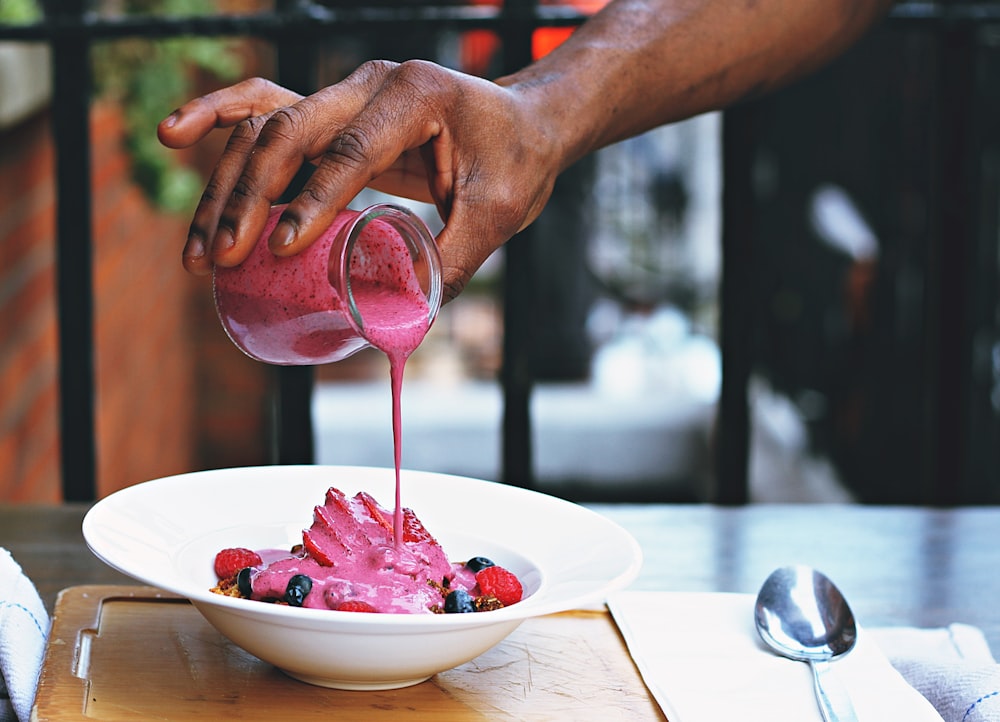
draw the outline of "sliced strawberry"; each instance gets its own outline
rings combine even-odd
[[[327,492],[324,505],[315,507],[313,525],[303,532],[303,543],[308,555],[324,566],[335,566],[363,556],[370,547],[387,545],[394,540],[393,513],[383,507],[367,492],[359,492],[349,499],[338,489],[331,487]],[[449,568],[447,558],[438,543],[410,509],[403,509],[402,539],[404,543],[421,545],[421,558],[432,567]]]
[[[428,532],[414,512],[408,508],[403,508],[403,524],[402,541],[406,543],[427,543],[434,547],[441,548],[434,537]],[[365,492],[360,492],[357,496],[365,505],[366,509],[372,514],[391,535],[393,533],[394,517],[393,512],[383,507],[373,498]]]
[[[335,562],[322,548],[320,544],[317,543],[316,539],[319,535],[315,533],[311,529],[303,531],[303,545],[307,554],[320,564],[326,566],[333,566]]]
[[[244,568],[262,565],[262,559],[256,552],[245,548],[226,548],[217,553],[214,563],[214,570],[219,580],[226,580],[233,577]]]
[[[374,606],[367,602],[359,600],[348,600],[339,603],[336,608],[337,611],[358,612],[376,613],[377,611]]]
[[[310,528],[303,532],[303,542],[308,554],[318,562],[326,566],[335,566],[338,562],[350,557],[356,552],[362,552],[372,545],[373,541],[367,530],[359,523],[355,502],[349,499],[338,489],[332,487],[327,491],[324,505],[314,507],[314,521]]]
[[[315,507],[314,512],[314,518],[316,522],[322,519],[325,523],[335,526],[341,519],[352,517],[349,501],[343,493],[334,487],[330,487],[326,493],[324,505]]]
[[[336,561],[337,552],[349,552],[349,547],[344,541],[338,528],[339,520],[335,517],[345,517],[345,509],[337,498],[331,494],[332,489],[327,492],[326,505],[314,507],[313,523],[309,529],[303,531],[303,545],[308,555],[324,566],[333,566]]]
[[[327,506],[319,506],[314,509],[314,521],[310,529],[315,535],[329,537],[334,544],[346,550],[350,550],[353,525],[351,516],[344,511]]]
[[[523,591],[521,583],[513,573],[499,566],[491,566],[483,569],[476,574],[476,580],[484,596],[493,596],[505,606],[509,606],[518,602],[522,599]]]
[[[392,531],[392,514],[385,509],[369,494],[365,492],[360,492],[354,497],[361,502],[366,516],[376,522],[391,535]]]
[[[436,540],[430,533],[412,510],[408,508],[403,508],[403,541],[416,543],[427,542],[435,546],[440,546]]]

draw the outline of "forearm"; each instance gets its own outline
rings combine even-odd
[[[497,82],[527,96],[537,107],[541,131],[550,140],[563,168],[593,150],[660,125],[730,105],[744,98],[770,91],[814,70],[840,53],[885,13],[892,0],[760,0],[754,3],[731,0],[615,0],[577,31],[567,42],[533,65]]]

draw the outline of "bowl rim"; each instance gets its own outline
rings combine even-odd
[[[412,506],[422,521],[425,517],[427,499],[408,504],[408,487],[425,490],[428,485],[437,490],[484,495],[496,503],[519,504],[524,509],[553,513],[564,534],[573,534],[572,524],[585,524],[592,533],[600,533],[610,559],[592,578],[575,579],[561,574],[561,570],[538,567],[538,556],[498,540],[491,540],[516,552],[535,564],[542,580],[537,590],[517,604],[497,610],[472,614],[361,614],[331,610],[290,607],[222,596],[209,591],[207,587],[183,577],[177,568],[179,551],[193,541],[184,537],[171,544],[172,535],[185,536],[178,525],[166,517],[151,519],[154,529],[145,529],[129,512],[141,510],[154,514],[162,510],[163,495],[174,501],[186,491],[209,484],[235,484],[273,491],[275,474],[297,479],[306,486],[295,493],[309,499],[299,514],[305,523],[329,486],[345,487],[344,478],[358,479],[349,492],[396,482],[393,468],[331,465],[277,465],[223,468],[177,474],[137,483],[102,498],[84,515],[82,533],[91,552],[109,566],[141,582],[188,598],[200,609],[204,604],[240,616],[299,628],[349,625],[359,633],[390,633],[402,627],[413,630],[472,627],[516,620],[600,604],[612,593],[628,585],[639,575],[643,553],[634,538],[617,523],[586,507],[547,494],[497,482],[429,471],[401,469],[403,506]],[[170,562],[169,574],[158,575],[154,564],[143,566],[129,543],[144,547],[140,550]],[[436,537],[469,532],[427,523],[428,530]],[[131,533],[114,528],[115,522],[132,529]],[[275,519],[276,526],[289,520]]]

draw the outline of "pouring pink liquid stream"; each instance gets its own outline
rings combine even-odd
[[[403,526],[400,477],[402,453],[401,396],[405,362],[425,337],[432,319],[429,303],[420,283],[408,248],[397,232],[377,219],[368,223],[355,242],[345,277],[358,314],[353,315],[347,302],[330,281],[330,254],[340,230],[359,215],[354,211],[341,213],[321,238],[299,256],[279,259],[270,252],[265,241],[274,228],[284,207],[274,208],[259,243],[240,267],[215,270],[216,306],[223,324],[232,341],[251,357],[270,363],[308,365],[337,361],[370,344],[385,353],[390,363],[395,476],[394,540],[398,547],[402,542]]]
[[[391,383],[395,478],[394,540],[397,547],[401,546],[403,526],[400,477],[402,450],[401,400],[403,376],[406,360],[422,341],[429,328],[427,302],[419,291],[415,294],[400,294],[375,285],[354,291],[359,305],[370,306],[370,310],[364,313],[367,322],[368,336],[373,346],[384,352],[389,359]]]

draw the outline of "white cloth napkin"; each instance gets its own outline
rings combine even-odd
[[[779,657],[764,646],[753,625],[753,595],[702,593],[644,592],[618,592],[608,600],[609,609],[622,632],[631,655],[650,690],[670,722],[717,722],[721,720],[740,720],[744,722],[822,722],[808,664]],[[942,718],[925,698],[915,691],[892,665],[866,630],[860,629],[856,649],[833,665],[832,671],[845,683],[860,722],[941,722]]]
[[[945,628],[929,629],[903,628],[883,628],[870,630],[871,634],[893,665],[911,685],[932,703],[946,722],[1000,722],[1000,670],[981,631],[977,628],[962,624],[952,624]]]
[[[49,630],[49,618],[37,591],[7,549],[0,547],[0,722],[28,722],[35,695]]]

